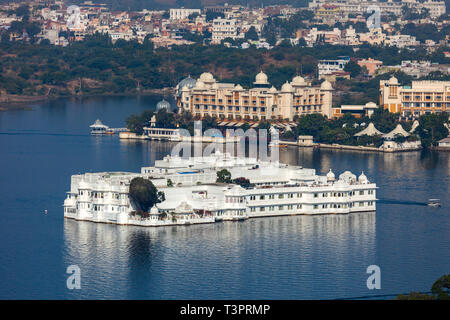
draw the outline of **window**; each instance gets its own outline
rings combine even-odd
[[[284,194],[279,194],[278,199],[283,199],[284,198]]]
[[[265,196],[264,195],[260,195],[260,200],[264,200],[265,198]]]

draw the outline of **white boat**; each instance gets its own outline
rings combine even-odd
[[[441,207],[440,199],[429,199],[428,202],[428,206],[435,207]]]

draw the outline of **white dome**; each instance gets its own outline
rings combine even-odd
[[[368,181],[367,177],[365,175],[363,171],[359,177],[358,176],[358,181],[361,183],[367,183]]]
[[[196,82],[196,84],[194,88],[195,89],[205,89],[205,85],[203,81],[199,80]]]
[[[306,83],[303,77],[299,76],[295,76],[297,77],[294,77],[291,83],[294,86],[299,86],[306,85]]]
[[[327,175],[327,180],[330,181],[334,181],[335,179],[335,175],[332,171],[331,168],[330,170],[327,174],[326,177]]]
[[[213,75],[211,73],[207,72],[201,74],[199,80],[206,83],[210,82],[214,82],[215,81]]]
[[[159,211],[157,207],[156,206],[155,204],[151,209],[150,212],[150,214],[154,215],[159,214]]]
[[[348,182],[352,181],[356,181],[356,175],[355,175],[349,171],[346,171],[340,175],[339,176],[339,180],[343,180]]]
[[[286,81],[286,83],[284,83],[281,89],[282,92],[292,92],[293,90],[293,89],[290,83]]]
[[[367,102],[365,106],[369,108],[377,108],[377,105],[373,102]]]
[[[397,85],[398,83],[398,79],[396,77],[392,76],[389,80],[388,83],[393,85]]]
[[[269,89],[269,93],[276,93],[277,91],[277,89],[273,86]]]
[[[333,90],[331,83],[327,80],[326,79],[323,83],[322,81],[321,88],[323,90]]]
[[[192,213],[193,211],[193,209],[191,205],[184,201],[183,200],[175,209],[175,213]]]
[[[240,91],[244,90],[242,86],[239,84],[235,86],[234,89],[234,90],[239,91]]]
[[[253,83],[258,84],[267,84],[268,82],[268,78],[266,74],[261,71],[261,72],[257,74],[255,78],[255,82]]]

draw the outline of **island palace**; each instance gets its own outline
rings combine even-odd
[[[76,174],[71,177],[71,187],[64,202],[64,217],[73,219],[116,224],[148,226],[180,225],[202,223],[209,223],[226,220],[239,220],[256,217],[289,215],[344,214],[365,211],[376,211],[376,184],[372,182],[362,173],[358,177],[347,170],[336,178],[331,170],[325,175],[318,175],[315,170],[278,163],[260,161],[254,158],[239,158],[217,152],[211,156],[183,158],[167,156],[162,160],[156,160],[154,167],[142,167],[141,173],[111,172]],[[157,189],[165,193],[165,200],[153,206],[145,218],[135,215],[137,208],[129,195],[130,182],[135,176],[150,179]],[[243,176],[250,181],[251,186],[246,188],[234,183],[216,183],[217,171],[227,169],[231,174],[232,180]]]

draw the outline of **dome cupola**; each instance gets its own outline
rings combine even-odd
[[[268,78],[266,74],[261,71],[256,75],[254,84],[260,86],[266,86],[270,83],[268,83]]]
[[[360,176],[358,178],[358,182],[363,183],[367,183],[368,181],[368,180],[365,174],[364,173],[363,171]]]
[[[332,171],[331,169],[330,169],[326,176],[327,176],[327,181],[334,181],[335,179],[335,175]]]
[[[162,109],[166,109],[166,111],[169,111],[171,107],[170,103],[164,99],[160,101],[159,101],[156,106],[156,110],[158,111]]]

